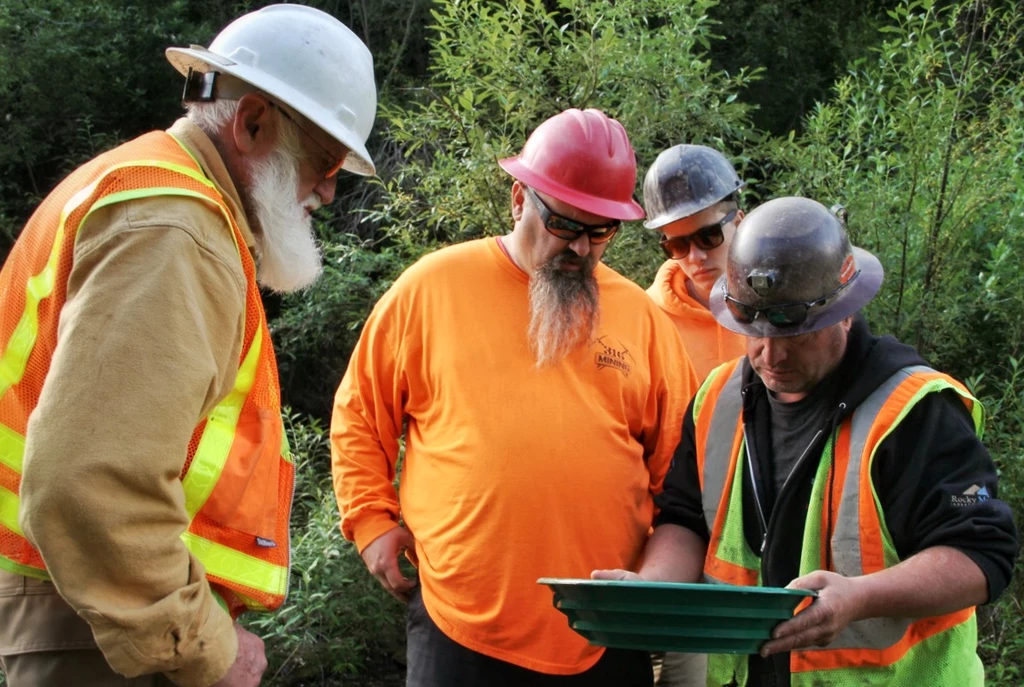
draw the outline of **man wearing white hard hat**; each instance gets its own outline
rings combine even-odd
[[[0,661],[10,687],[136,685],[257,686],[267,665],[262,641],[234,622],[242,612],[276,610],[287,594],[293,468],[281,421],[277,369],[258,287],[287,293],[308,285],[319,275],[321,260],[309,213],[333,200],[338,169],[365,175],[375,172],[365,145],[374,119],[376,95],[371,54],[350,30],[325,12],[297,5],[274,5],[241,17],[223,30],[209,47],[169,48],[167,59],[185,78],[186,117],[101,155],[73,172],[38,206],[0,273]]]

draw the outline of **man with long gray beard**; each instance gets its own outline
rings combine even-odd
[[[365,147],[377,105],[371,56],[358,37],[325,12],[296,5],[275,5],[243,16],[223,30],[209,47],[169,48],[167,58],[186,79],[187,117],[103,154],[72,173],[46,198],[29,221],[0,274],[0,661],[10,687],[130,685],[257,686],[267,665],[262,641],[233,621],[245,610],[270,611],[284,603],[289,573],[289,524],[293,470],[282,427],[276,364],[258,288],[290,292],[310,284],[320,272],[320,255],[310,227],[310,212],[333,200],[338,169],[369,175],[375,170]]]
[[[572,109],[546,120],[530,137],[520,154],[499,164],[515,178],[511,191],[512,233],[441,249],[412,265],[380,300],[367,322],[336,397],[332,429],[334,480],[345,536],[355,542],[371,573],[395,596],[408,602],[408,685],[413,687],[570,685],[649,686],[653,678],[647,653],[593,647],[569,629],[538,577],[582,577],[612,561],[635,567],[652,523],[653,504],[679,436],[684,405],[696,389],[695,374],[672,324],[640,288],[600,262],[622,221],[640,219],[644,212],[632,199],[636,177],[635,157],[623,126],[600,111]],[[400,503],[392,485],[404,426],[406,439]],[[418,581],[405,578],[396,560],[403,551],[418,563]]]

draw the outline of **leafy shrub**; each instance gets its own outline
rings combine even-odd
[[[972,389],[984,402],[989,419],[986,443],[996,460],[1000,473],[1000,498],[1008,502],[1020,522],[1020,516],[1024,511],[1024,463],[1021,459],[1020,444],[1024,428],[1024,369],[1017,358],[1008,359],[1009,377],[992,384],[983,374],[967,380]],[[1009,588],[994,606],[980,610],[979,638],[980,652],[986,668],[987,683],[996,687],[1016,687],[1024,682],[1024,593],[1019,561]]]
[[[1019,228],[1024,209],[1020,165],[1024,158],[1024,88],[1020,82],[1024,64],[1021,48],[1022,15],[1018,9],[996,11],[972,2],[944,9],[916,0],[891,11],[894,24],[884,28],[886,39],[873,61],[861,60],[836,85],[833,99],[814,108],[802,137],[774,141],[771,146],[775,163],[770,182],[776,194],[806,195],[828,204],[839,201],[849,209],[851,239],[877,254],[889,271],[882,293],[869,310],[879,328],[917,346],[922,353],[962,377],[1005,364],[1006,354],[1016,355],[1022,337],[1024,298],[1018,272],[1009,267],[1024,244]]]
[[[713,71],[703,55],[713,36],[705,11],[715,3],[705,0],[683,3],[672,0],[635,0],[623,3],[523,0],[498,3],[481,0],[447,0],[435,3],[430,82],[410,93],[408,101],[386,104],[382,111],[389,138],[398,143],[407,161],[387,183],[383,202],[370,217],[388,231],[390,240],[409,261],[440,245],[505,232],[511,225],[509,209],[509,177],[497,166],[497,160],[518,150],[532,130],[544,119],[569,107],[601,109],[620,120],[629,133],[640,164],[640,177],[662,148],[681,141],[705,142],[726,149],[739,148],[752,136],[747,117],[748,107],[736,101],[735,90],[753,77],[746,69],[734,75]],[[650,281],[659,262],[652,234],[632,227],[621,233],[608,255],[611,263],[640,282]]]
[[[317,418],[329,417],[335,391],[345,371],[349,357],[371,308],[406,265],[396,248],[376,245],[372,240],[363,240],[352,234],[342,234],[335,239],[324,239],[324,272],[316,283],[304,291],[284,297],[280,314],[269,322],[277,353],[282,387],[289,404]]]
[[[950,3],[910,0],[889,13],[892,22],[874,59],[857,61],[835,87],[832,99],[816,106],[805,123],[804,135],[770,141],[770,185],[775,195],[805,195],[829,204],[839,201],[850,210],[850,239],[877,254],[888,271],[883,290],[868,309],[876,331],[891,333],[916,346],[935,365],[966,381],[989,409],[986,442],[1001,473],[1000,495],[1018,515],[1024,511],[1024,472],[1019,441],[1024,431],[1024,400],[1019,367],[1024,326],[1024,276],[1018,265],[1024,250],[1024,51],[1024,15],[1018,5],[974,2]],[[1019,685],[1024,664],[1024,629],[1020,599],[1023,588],[1018,578],[996,606],[981,610],[981,650],[992,684]]]
[[[0,257],[6,254],[7,245],[38,201],[71,169],[98,153],[151,128],[156,121],[165,126],[179,111],[180,78],[162,55],[169,42],[177,44],[212,33],[207,25],[190,20],[187,0],[138,5],[77,0],[35,0],[31,2],[0,3],[0,180]]]
[[[341,537],[338,511],[329,473],[330,456],[328,435],[319,421],[288,414],[286,423],[296,467],[295,499],[292,518],[292,568],[288,601],[275,615],[243,615],[247,629],[265,638],[269,665],[264,681],[270,685],[339,684],[337,680],[363,673],[398,654],[404,645],[404,607],[387,594],[366,569],[355,547]]]

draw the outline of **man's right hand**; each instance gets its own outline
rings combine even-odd
[[[415,538],[404,526],[398,526],[381,535],[364,548],[361,554],[362,558],[368,569],[391,595],[403,602],[407,602],[409,593],[416,585],[417,581],[404,578],[398,564],[398,557],[405,550],[415,552]]]
[[[211,687],[256,687],[260,684],[262,676],[268,665],[265,653],[264,643],[261,638],[254,634],[249,632],[236,623],[234,626],[238,641],[238,647],[235,661],[225,676]]]

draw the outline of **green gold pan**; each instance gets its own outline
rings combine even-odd
[[[756,653],[778,623],[791,617],[801,600],[817,595],[810,591],[775,588],[738,587],[725,585],[576,579],[541,578],[537,582],[552,588],[554,606],[567,616],[570,627],[592,644],[619,648],[697,653]]]

